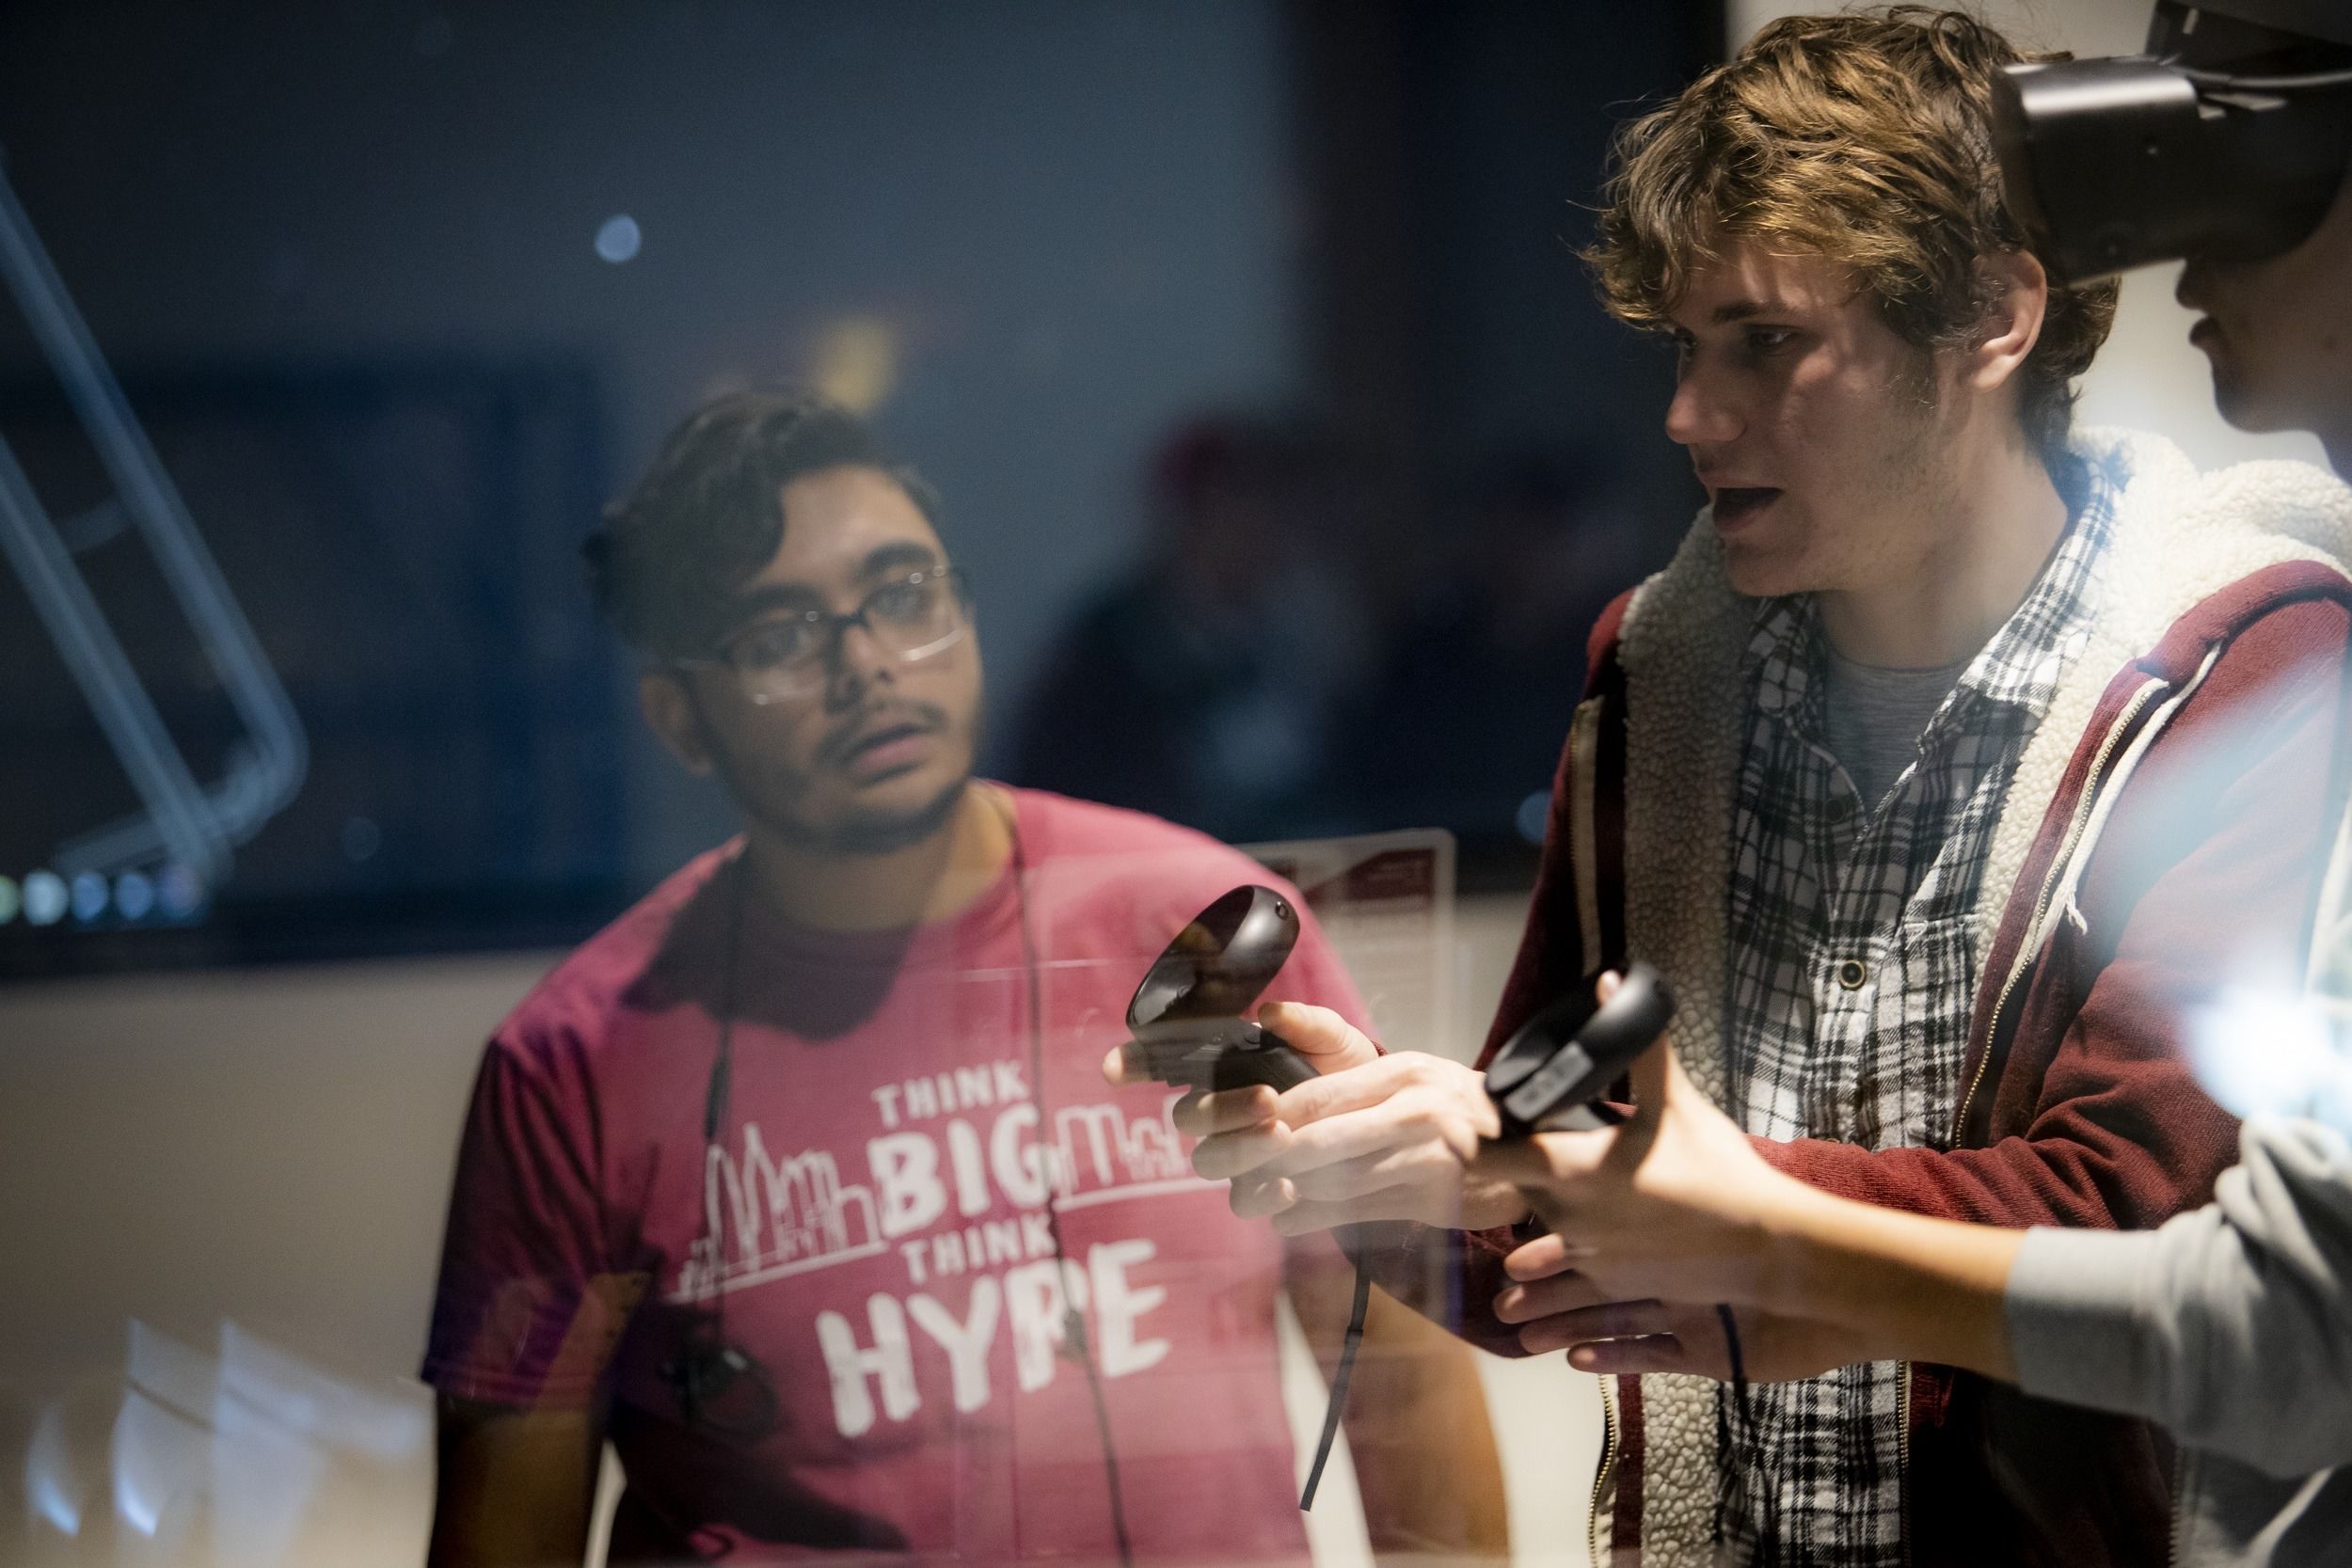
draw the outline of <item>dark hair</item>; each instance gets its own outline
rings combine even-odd
[[[802,477],[843,467],[872,468],[894,480],[936,528],[936,503],[930,490],[912,471],[894,464],[873,432],[850,411],[814,394],[788,388],[760,388],[724,394],[701,406],[673,430],[637,486],[605,510],[602,525],[583,544],[592,593],[598,609],[627,642],[650,657],[697,657],[712,653],[738,589],[771,559],[784,535],[781,489]]]
[[[1975,265],[1980,258],[2026,248],[2024,231],[2007,208],[1990,132],[1991,90],[2004,65],[2068,57],[2021,51],[1994,27],[1963,12],[1899,4],[1868,12],[1788,17],[1766,25],[1732,62],[1711,69],[1671,103],[1618,131],[1597,241],[1586,251],[1608,309],[1638,326],[1663,326],[1696,269],[1719,258],[1726,243],[1752,239],[1843,262],[1873,295],[1892,329],[1924,350],[1971,343],[1991,304]],[[2019,374],[2021,420],[2045,458],[2063,449],[2076,378],[2088,368],[2111,325],[2118,288],[2105,282],[2052,289],[2041,335]]]

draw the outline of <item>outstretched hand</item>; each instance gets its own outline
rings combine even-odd
[[[1716,1305],[1645,1299],[1620,1300],[1572,1271],[1506,1287],[1494,1303],[1499,1320],[1520,1326],[1520,1345],[1533,1354],[1565,1351],[1572,1367],[1597,1374],[1684,1373],[1729,1381],[1738,1373],[1752,1382],[1779,1382],[1814,1376],[1838,1366],[1875,1358],[1856,1337],[1841,1327],[1743,1307],[1731,1309],[1740,1344],[1736,1362]],[[1519,1262],[1516,1253],[1505,1268]]]
[[[1298,1234],[1362,1221],[1410,1220],[1438,1226],[1479,1228],[1515,1222],[1528,1211],[1507,1181],[1466,1172],[1458,1150],[1473,1147],[1498,1125],[1478,1072],[1454,1061],[1413,1051],[1383,1054],[1368,1037],[1329,1008],[1283,1002],[1262,1008],[1258,1021],[1314,1066],[1320,1076],[1278,1095],[1264,1086],[1186,1096],[1173,1113],[1179,1130],[1199,1139],[1192,1164],[1201,1177],[1231,1181],[1231,1207],[1243,1217],[1269,1217],[1281,1234]],[[1122,1048],[1104,1061],[1105,1073],[1116,1083],[1134,1080]]]

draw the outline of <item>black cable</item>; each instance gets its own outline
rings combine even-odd
[[[1026,1013],[1030,1068],[1030,1098],[1041,1130],[1050,1125],[1044,1110],[1042,1014],[1041,972],[1026,891],[1026,859],[1015,808],[1008,807],[1003,814],[1010,840],[1019,932],[1026,978]],[[1134,1556],[1123,1503],[1123,1493],[1105,1395],[1082,1313],[1073,1303],[1065,1303],[1064,1343],[1074,1351],[1085,1374],[1093,1409],[1104,1464],[1113,1529],[1120,1568],[1133,1568]],[[1070,1294],[1070,1270],[1057,1209],[1049,1187],[1045,1209],[1046,1225],[1065,1295]]]
[[[1371,1282],[1370,1265],[1359,1259],[1356,1269],[1350,1316],[1332,1383],[1318,1445],[1303,1489],[1299,1506],[1302,1512],[1311,1510],[1327,1464],[1332,1450],[1345,1405],[1347,1388],[1367,1318]]]
[[[1726,1465],[1737,1495],[1746,1493],[1751,1468],[1758,1481],[1755,1522],[1758,1536],[1756,1564],[1761,1568],[1779,1563],[1781,1551],[1776,1479],[1764,1464],[1739,1333],[1731,1307],[1719,1303],[1714,1307],[1725,1338],[1739,1427],[1739,1441],[1735,1451],[1719,1394],[1717,1404],[1718,1447],[1726,1456]],[[1719,1505],[1717,1538],[1723,1534]]]
[[[1104,1462],[1113,1531],[1121,1568],[1133,1568],[1133,1551],[1124,1513],[1122,1490],[1105,1396],[1092,1358],[1090,1341],[1082,1312],[1074,1306],[1066,1308],[1064,1323],[1065,1342],[1074,1348],[1087,1378]],[[1057,1260],[1060,1262],[1059,1239],[1056,1235]],[[1057,1230],[1056,1222],[1049,1219],[1049,1230]]]
[[[1755,1424],[1740,1343],[1733,1312],[1727,1304],[1718,1303],[1714,1307],[1724,1335],[1738,1410],[1743,1429],[1752,1435]]]
[[[2318,92],[2352,87],[2352,69],[2289,75],[2243,76],[2226,72],[2187,67],[2172,63],[2171,69],[2199,87],[2212,90],[2271,93]]]

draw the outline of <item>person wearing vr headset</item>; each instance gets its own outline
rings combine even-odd
[[[800,1560],[825,1552],[976,1563],[1306,1562],[1278,1364],[1278,1303],[1285,1285],[1317,1353],[1337,1351],[1352,1303],[1346,1261],[1327,1237],[1304,1249],[1240,1221],[1186,1165],[1164,1086],[1107,1090],[1093,1069],[1154,955],[1211,899],[1267,875],[1237,851],[1154,818],[974,778],[983,676],[967,586],[938,534],[930,494],[846,410],[790,391],[724,395],[685,420],[588,547],[598,604],[644,661],[638,690],[649,726],[688,771],[718,779],[746,823],[741,838],[695,859],[555,969],[494,1033],[463,1134],[423,1375],[442,1397],[434,1564],[580,1563],[606,1437],[625,1476],[609,1546],[612,1562]],[[1406,1308],[1372,1301],[1347,1426],[1375,1550],[1470,1557],[1505,1552],[1500,1470],[1469,1351]],[[1355,1017],[1357,995],[1326,940],[1302,917],[1283,983]]]
[[[1575,1365],[1620,1375],[1595,1515],[1623,1563],[2149,1563],[2166,1553],[2172,1456],[2153,1427],[2056,1403],[1769,1308],[1757,1291],[1683,1287],[1724,1260],[1684,1242],[1731,1187],[1851,1197],[1948,1220],[2064,1227],[2063,1240],[2154,1225],[2205,1201],[2237,1149],[2237,1127],[2190,1069],[2193,1015],[2241,983],[2299,977],[2346,788],[2352,580],[2310,536],[2341,546],[2345,495],[2323,474],[2282,465],[2205,480],[2154,437],[2069,430],[2070,386],[2105,335],[2112,287],[2055,279],[2001,190],[1990,116],[2012,45],[1970,16],[1907,8],[1785,20],[1624,135],[1594,259],[1611,309],[1677,339],[1680,381],[1666,420],[1711,493],[1677,560],[1605,616],[1557,784],[1534,907],[1487,1054],[1549,1006],[1639,957],[1672,985],[1677,1102],[1653,1061],[1643,1099],[1695,1108],[1612,1132],[1542,1135],[1511,1153],[1478,1073],[1415,1053],[1386,1056],[1342,1021],[1301,1009],[1282,1030],[1327,1075],[1285,1093],[1214,1096],[1179,1118],[1206,1133],[1195,1163],[1287,1233],[1367,1218],[1422,1220],[1457,1258],[1467,1336],[1507,1354],[1576,1347]]]
[[[2352,832],[2336,844],[2318,901],[2306,975],[2288,996],[2208,1019],[2217,1071],[2259,1085],[2252,1098],[2312,1116],[2251,1115],[2214,1203],[2148,1231],[1996,1230],[1894,1212],[1806,1187],[1760,1158],[1663,1047],[1640,1065],[1633,1123],[1609,1132],[1541,1135],[1515,1147],[1460,1145],[1474,1168],[1526,1190],[1559,1227],[1508,1260],[1518,1289],[1504,1315],[1535,1320],[1531,1343],[1576,1342],[1607,1328],[1608,1308],[1549,1316],[1547,1306],[1586,1296],[1739,1305],[1749,1376],[1798,1375],[1838,1363],[1899,1355],[1971,1369],[2039,1395],[2153,1419],[2184,1444],[2171,1560],[2185,1564],[2352,1562]],[[2220,0],[2156,8],[2146,55],[2011,71],[1994,103],[2004,178],[2037,252],[2074,277],[2185,258],[2178,297],[2201,314],[2191,340],[2209,356],[2218,407],[2240,429],[2315,433],[2339,474],[2352,476],[2352,9],[2328,0]],[[1590,1370],[1726,1371],[1724,1344],[1705,1337],[1587,1341],[1571,1358]],[[2322,537],[2339,549],[2352,537],[2352,500],[2340,499]],[[2208,939],[2227,953],[2230,930],[2217,923]]]

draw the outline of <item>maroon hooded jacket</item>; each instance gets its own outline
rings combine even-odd
[[[2236,1121],[2203,1092],[2189,1064],[2192,1030],[2240,984],[2300,980],[2322,877],[2344,805],[2352,740],[2352,583],[2337,564],[2352,539],[2352,497],[2314,469],[2264,463],[2201,479],[2163,442],[2121,435],[2084,440],[2123,489],[2098,627],[2018,766],[1982,895],[1976,999],[1953,1148],[1876,1150],[1820,1141],[1757,1144],[1774,1165],[1825,1190],[1893,1208],[1979,1223],[2142,1228],[2203,1201],[2236,1152]],[[1755,602],[1729,594],[1705,517],[1671,568],[1611,607],[1592,634],[1589,681],[1559,768],[1534,906],[1486,1054],[1546,1003],[1635,958],[1661,966],[1683,1006],[1671,1036],[1699,1085],[1721,1095],[1724,887],[1720,873],[1743,690],[1731,673]],[[1944,1367],[1914,1365],[1909,1377],[1904,1485],[1908,1544],[1915,1563],[2144,1564],[2166,1560],[2173,1455],[2150,1426],[2059,1406]],[[1657,1442],[1712,1442],[1693,1417],[1713,1390],[1696,1380],[1622,1377],[1597,1488],[1619,1563],[1699,1561],[1712,1502],[1645,1488]],[[1524,1236],[1509,1231],[1453,1235],[1455,1325],[1477,1344],[1517,1355],[1516,1332],[1492,1316],[1502,1257]]]

